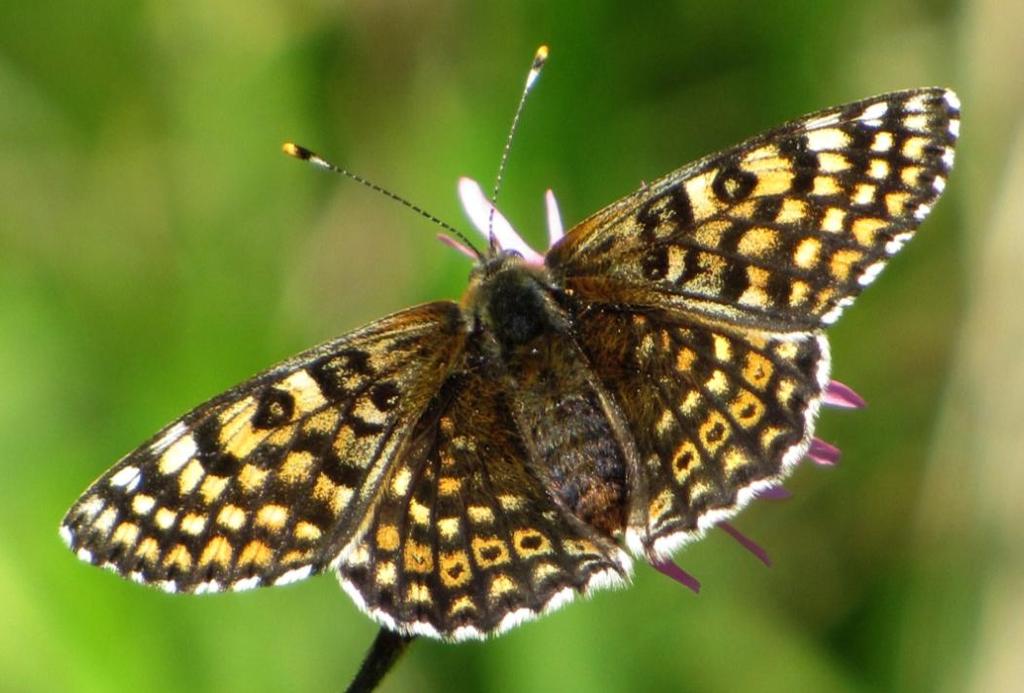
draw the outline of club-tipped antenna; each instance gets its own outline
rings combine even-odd
[[[524,87],[517,105],[501,156],[491,196],[492,209],[490,213],[488,224],[489,236],[492,236],[492,247],[493,243],[493,235],[491,231],[494,217],[494,209],[502,183],[504,174],[511,149],[511,145],[523,111],[527,97],[537,80],[548,58],[549,50],[546,45],[541,45],[536,52],[526,79]]]
[[[384,188],[361,176],[334,164],[313,151],[292,142],[285,142],[282,146],[282,151],[287,155],[300,160],[305,161],[319,168],[340,174],[399,203],[424,218],[439,226],[459,239],[476,256],[477,260],[483,260],[484,256],[462,232],[410,201]]]

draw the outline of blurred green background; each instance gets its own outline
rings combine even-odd
[[[843,2],[409,2],[33,1],[0,8],[0,550],[0,689],[7,691],[341,691],[376,631],[328,576],[283,589],[203,597],[175,597],[139,587],[76,561],[55,532],[63,512],[95,476],[177,414],[293,352],[410,304],[460,295],[469,263],[434,241],[436,229],[380,196],[282,157],[278,145],[288,137],[307,144],[466,229],[454,192],[460,174],[491,182],[522,80],[536,46],[549,42],[552,58],[527,107],[500,201],[507,215],[539,246],[543,235],[542,191],[554,187],[569,225],[663,172],[797,115],[892,89],[934,84],[956,87],[964,102],[963,139],[947,193],[918,236],[832,332],[836,376],[866,395],[868,410],[824,413],[819,432],[845,451],[836,470],[800,469],[791,482],[792,501],[754,504],[736,522],[769,549],[777,564],[768,571],[719,531],[677,557],[705,586],[697,597],[641,564],[631,590],[601,594],[484,644],[417,642],[386,683],[384,690],[589,691],[678,690],[1011,691],[1024,682],[1024,480],[1024,393],[1022,277],[1024,262],[1024,94],[1021,2],[922,0]]]

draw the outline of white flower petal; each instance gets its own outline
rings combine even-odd
[[[552,190],[548,189],[545,196],[549,239],[549,248],[555,245],[564,235],[564,229],[558,205]]]
[[[463,177],[459,181],[458,187],[460,199],[468,217],[475,227],[489,240],[489,226],[501,249],[517,251],[528,264],[543,265],[543,256],[531,248],[520,236],[504,216],[489,201],[478,183],[468,178]]]

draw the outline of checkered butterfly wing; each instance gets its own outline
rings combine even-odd
[[[606,535],[583,523],[555,502],[526,463],[532,457],[516,424],[509,392],[470,364],[476,361],[470,345],[465,363],[447,383],[417,426],[410,449],[398,462],[363,535],[338,568],[345,591],[379,623],[402,632],[461,640],[499,633],[560,606],[578,594],[624,582],[630,571],[630,558]]]
[[[117,463],[87,490],[65,516],[60,533],[81,558],[141,582],[180,592],[201,592],[289,582],[323,570],[337,560],[340,551],[352,541],[418,417],[435,394],[464,341],[461,312],[454,303],[438,302],[400,312],[293,358],[196,408]]]
[[[626,539],[635,552],[663,556],[738,509],[759,488],[779,479],[807,450],[829,369],[828,342],[820,330],[833,322],[912,235],[944,188],[959,130],[958,101],[952,91],[921,89],[888,94],[806,116],[680,169],[584,220],[547,254],[546,265],[576,303],[580,345],[607,388],[616,395],[636,442],[643,475],[633,486]]]

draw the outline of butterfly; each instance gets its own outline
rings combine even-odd
[[[810,450],[816,417],[830,381],[829,343],[824,332],[915,232],[944,189],[959,131],[959,103],[952,90],[926,88],[890,93],[805,116],[670,173],[579,222],[541,256],[502,232],[504,219],[488,214],[495,239],[474,265],[461,302],[439,301],[400,311],[287,360],[195,408],[118,462],[85,491],[64,518],[60,534],[81,559],[170,592],[202,593],[286,584],[332,570],[359,608],[387,629],[451,640],[482,638],[554,609],[578,595],[629,581],[633,556],[658,562],[736,512],[760,490],[779,483]]]

